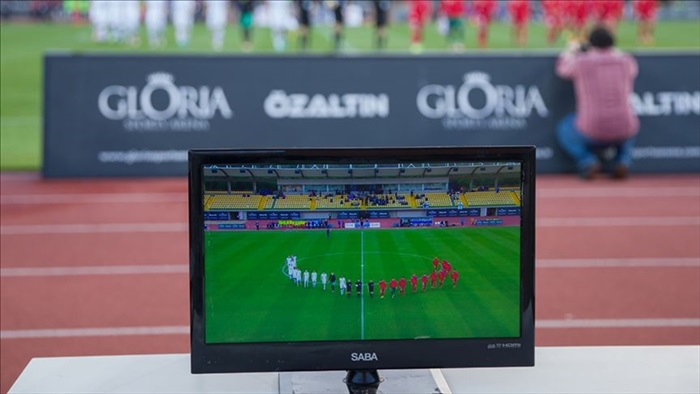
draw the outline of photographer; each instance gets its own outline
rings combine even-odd
[[[585,179],[591,179],[601,171],[602,166],[595,152],[600,149],[611,147],[618,149],[613,160],[613,177],[618,178],[626,178],[631,161],[631,155],[640,122],[630,106],[629,99],[638,70],[637,62],[633,57],[614,48],[614,37],[604,26],[597,26],[590,32],[588,45],[582,46],[571,42],[558,59],[556,65],[556,72],[559,77],[573,80],[576,99],[576,112],[565,117],[557,126],[557,134],[560,146],[575,160],[580,176]]]

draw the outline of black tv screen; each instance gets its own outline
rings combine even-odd
[[[195,150],[189,153],[191,309],[191,367],[193,373],[516,366],[534,366],[534,147],[426,147],[418,148]]]

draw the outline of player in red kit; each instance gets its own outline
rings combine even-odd
[[[496,0],[472,0],[472,8],[477,25],[478,32],[477,35],[479,48],[484,48],[487,46],[488,38],[488,30],[492,19],[496,10],[497,5]]]
[[[450,263],[446,260],[443,260],[442,265],[442,270],[449,274],[452,269],[452,267]]]
[[[421,278],[422,287],[422,291],[425,292],[427,287],[428,279],[428,277],[425,273]]]
[[[617,26],[623,15],[624,7],[624,0],[595,0],[593,8],[593,13],[597,23],[601,24],[607,27],[610,32],[615,33],[617,28]]]
[[[457,282],[459,277],[459,273],[455,270],[454,269],[450,275],[450,276],[453,282],[453,287],[456,287]]]
[[[415,53],[419,53],[423,50],[422,41],[423,30],[426,20],[429,19],[431,11],[431,1],[427,0],[409,0],[409,24],[411,31],[411,50]]]
[[[431,288],[432,288],[436,287],[437,275],[438,274],[434,271],[433,270],[430,274]]]
[[[446,279],[446,275],[445,271],[441,271],[438,273],[439,285],[441,287],[442,287],[444,283],[445,277]]]
[[[638,38],[643,44],[648,45],[652,44],[654,39],[653,38],[654,29],[658,5],[656,0],[637,0],[633,2],[634,8],[634,12],[638,20]]]
[[[463,49],[464,32],[463,27],[464,7],[463,0],[440,0],[440,10],[448,20],[449,25],[447,35],[448,41],[453,50],[459,50]]]
[[[398,285],[400,293],[402,296],[405,294],[405,290],[407,283],[406,279],[402,277],[398,282]]]
[[[511,18],[512,28],[512,36],[513,40],[518,46],[523,47],[527,44],[527,31],[531,8],[530,1],[528,0],[510,0],[507,4]]]
[[[544,19],[547,30],[547,41],[550,46],[555,43],[564,27],[565,18],[564,15],[564,0],[542,0],[541,4],[543,9]]]
[[[585,40],[586,28],[590,12],[592,3],[587,0],[570,0],[565,2],[566,6],[565,11],[568,26],[572,33],[573,39],[581,42]]]
[[[383,279],[379,281],[380,297],[381,298],[385,297],[384,296],[387,284],[385,280],[383,280]]]
[[[392,278],[389,285],[391,292],[392,298],[394,298],[396,293],[396,289],[398,285],[398,282],[393,278]]]
[[[435,257],[433,260],[434,271],[437,271],[440,263],[440,261],[438,257]]]
[[[410,280],[412,287],[412,291],[415,293],[417,290],[417,284],[418,280],[416,275],[414,274],[413,274],[410,279]]]

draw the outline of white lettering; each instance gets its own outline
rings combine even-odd
[[[377,357],[376,353],[351,353],[351,361],[378,361],[378,357]]]
[[[433,119],[441,119],[444,127],[450,129],[488,128],[497,129],[518,129],[525,128],[527,124],[526,119],[535,113],[541,117],[547,117],[549,112],[538,87],[521,85],[510,86],[506,85],[496,85],[490,82],[490,75],[480,72],[473,72],[465,75],[463,84],[457,88],[451,85],[427,85],[419,89],[416,98],[416,104],[419,111],[423,116]]]
[[[700,115],[700,90],[693,92],[644,92],[640,94],[632,93],[630,97],[630,103],[636,114],[640,116],[677,116]]]
[[[121,120],[126,131],[204,131],[209,130],[209,120],[213,119],[218,113],[223,119],[229,119],[234,116],[222,87],[201,86],[197,88],[192,86],[177,86],[172,75],[165,73],[153,73],[146,78],[148,82],[144,87],[111,85],[101,91],[98,97],[98,109],[103,116],[110,120]]]
[[[293,93],[289,94],[282,90],[272,90],[262,104],[266,114],[272,118],[308,118],[329,119],[352,118],[358,117],[363,118],[385,118],[389,116],[390,110],[389,96],[385,94],[358,94],[350,93],[342,95],[336,94],[325,95],[321,94],[315,94],[311,96],[301,93]]]

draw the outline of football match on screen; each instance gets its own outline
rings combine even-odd
[[[520,166],[516,164],[407,163],[374,165],[220,166],[204,168],[204,209],[205,221],[204,256],[206,339],[207,343],[351,340],[517,337],[520,332]],[[500,184],[494,188],[491,182],[497,172],[501,175]],[[390,218],[390,212],[402,214],[400,222]],[[432,217],[420,214],[428,210]]]

